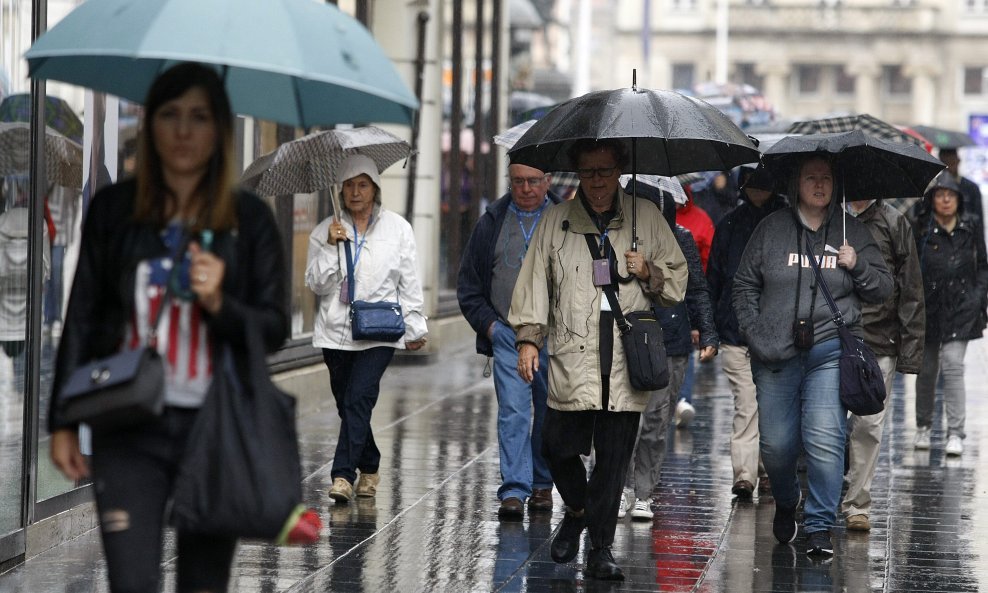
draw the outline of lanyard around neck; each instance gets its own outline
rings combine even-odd
[[[542,205],[537,210],[529,212],[520,210],[513,202],[509,204],[509,209],[515,214],[524,242],[526,252],[530,242],[531,238],[545,208],[548,203],[548,198],[544,198]],[[531,225],[526,231],[522,218],[535,218]]]
[[[368,222],[367,228],[365,231],[364,237],[360,240],[355,221],[352,221],[352,226],[354,234],[354,241],[356,245],[353,261],[353,268],[356,269],[362,249],[366,241],[366,237],[370,227],[373,222],[373,217],[372,215]]]

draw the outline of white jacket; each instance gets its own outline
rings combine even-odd
[[[415,238],[410,224],[398,214],[376,206],[371,224],[366,232],[366,241],[362,247],[355,272],[356,279],[354,299],[375,302],[400,301],[406,327],[405,338],[396,342],[354,341],[352,337],[349,305],[341,302],[340,295],[347,272],[346,255],[342,241],[333,246],[327,242],[328,230],[332,216],[319,223],[310,235],[305,276],[305,285],[319,296],[319,309],[314,328],[313,347],[355,351],[381,346],[405,349],[405,342],[419,340],[427,334],[426,318],[422,312],[423,300],[422,288],[417,275]],[[344,209],[340,217],[351,243],[351,254],[356,255],[352,220]]]

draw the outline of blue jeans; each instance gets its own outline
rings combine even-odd
[[[806,533],[829,530],[834,526],[841,493],[844,467],[844,449],[847,411],[840,402],[838,361],[841,351],[839,340],[835,338],[815,345],[808,352],[801,352],[791,359],[773,363],[762,363],[753,358],[751,364],[758,404],[761,457],[772,485],[772,492],[777,505],[792,507],[799,501],[799,484],[796,467],[801,449],[805,451],[807,464],[808,497],[804,506],[804,529]]]
[[[498,402],[498,433],[500,464],[502,483],[498,490],[499,500],[514,497],[523,501],[530,496],[534,488],[543,489],[552,489],[552,480],[548,465],[541,453],[542,441],[542,427],[547,405],[547,383],[548,357],[546,348],[542,349],[539,356],[539,370],[530,386],[517,373],[518,354],[515,345],[515,332],[500,320],[494,326],[492,339],[494,352],[493,376]]]

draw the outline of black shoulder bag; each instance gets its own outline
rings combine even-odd
[[[632,312],[624,316],[612,285],[606,285],[601,288],[609,303],[621,336],[621,341],[625,354],[630,382],[634,389],[642,391],[652,391],[662,389],[668,386],[670,378],[662,328],[660,322],[651,310]],[[592,257],[599,260],[601,256],[594,237],[589,235],[584,235]]]
[[[845,325],[841,314],[824,279],[809,243],[809,237],[806,237],[805,250],[823,293],[832,312],[834,321],[837,326],[842,350],[839,362],[839,393],[842,404],[852,413],[861,416],[877,414],[883,410],[886,392],[883,374],[874,354],[861,338],[854,335]]]

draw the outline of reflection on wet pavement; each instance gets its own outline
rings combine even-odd
[[[688,430],[675,430],[660,487],[654,493],[656,515],[650,524],[619,520],[614,551],[629,580],[621,584],[605,583],[583,578],[586,544],[574,563],[559,566],[550,560],[548,546],[563,511],[559,500],[553,514],[527,514],[523,521],[498,522],[496,492],[499,480],[495,425],[496,402],[491,381],[480,378],[484,360],[472,354],[471,341],[455,355],[429,365],[394,365],[387,373],[375,417],[375,435],[383,455],[378,496],[337,507],[326,496],[339,419],[331,407],[299,419],[307,501],[321,510],[326,526],[320,544],[304,548],[283,548],[256,542],[242,543],[231,592],[430,592],[489,591],[510,592],[687,591],[743,593],[806,591],[849,592],[976,591],[988,588],[988,566],[982,556],[988,544],[988,466],[978,458],[988,410],[988,349],[974,341],[968,351],[968,436],[963,457],[946,459],[943,452],[944,431],[934,431],[931,451],[914,452],[911,381],[897,379],[890,418],[873,488],[872,532],[848,534],[840,524],[834,533],[835,558],[822,562],[805,556],[802,536],[791,545],[776,545],[770,530],[775,507],[769,495],[756,496],[753,502],[732,502],[729,447],[732,407],[730,392],[717,363],[700,367],[697,378],[696,419]],[[0,577],[0,592],[107,592],[97,533],[90,533],[33,558]],[[174,588],[174,557],[168,552],[166,587]]]

